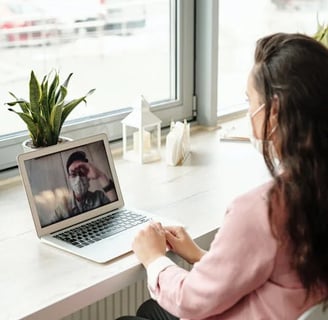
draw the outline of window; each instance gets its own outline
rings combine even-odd
[[[28,99],[28,81],[31,70],[40,78],[53,69],[59,70],[62,80],[73,72],[69,87],[69,98],[82,96],[91,89],[96,88],[94,94],[87,99],[87,106],[79,105],[73,112],[62,133],[74,138],[92,134],[98,132],[106,132],[111,140],[121,138],[121,119],[125,117],[135,103],[139,103],[141,93],[152,103],[153,110],[161,119],[164,126],[168,125],[172,119],[192,119],[193,71],[193,1],[155,0],[2,0],[0,7],[0,63],[2,71],[0,82],[0,170],[16,166],[16,155],[22,151],[20,144],[27,136],[24,124],[17,115],[8,111],[3,105],[11,99],[9,91],[20,97]]]
[[[317,16],[320,23],[326,23],[325,18],[327,14],[328,6],[328,0],[252,0],[248,1],[238,0],[219,0],[219,36],[218,69],[218,115],[220,116],[246,109],[248,106],[244,103],[245,99],[245,92],[247,76],[253,62],[253,55],[255,47],[255,42],[259,37],[276,32],[300,32],[312,35],[316,32],[317,26]]]

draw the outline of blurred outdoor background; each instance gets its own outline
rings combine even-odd
[[[225,114],[236,110],[245,108],[245,95],[247,75],[252,65],[256,39],[260,37],[276,32],[285,32],[289,33],[298,32],[313,36],[317,29],[318,22],[328,24],[328,0],[219,0],[219,49],[218,66],[219,70],[218,89],[218,114]]]
[[[52,69],[58,69],[63,80],[73,71],[73,75],[69,88],[69,97],[79,97],[94,87],[97,91],[88,98],[88,106],[75,109],[70,118],[86,117],[131,106],[142,93],[150,102],[169,101],[177,98],[175,59],[174,22],[176,18],[173,8],[176,1],[170,0],[0,0],[0,137],[25,129],[23,122],[14,114],[8,111],[4,103],[12,100],[9,91],[20,97],[28,99],[28,80],[32,69],[40,79]],[[218,115],[245,108],[245,88],[247,75],[252,63],[255,42],[258,37],[274,32],[300,32],[313,35],[317,28],[318,19],[321,23],[327,22],[328,0],[219,0],[218,109]]]

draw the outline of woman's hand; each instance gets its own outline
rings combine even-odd
[[[132,248],[136,255],[139,261],[147,268],[148,265],[157,258],[165,255],[167,246],[166,243],[166,234],[164,229],[160,223],[150,222],[144,229],[140,230],[133,241]]]
[[[165,227],[166,239],[170,250],[177,254],[183,258],[188,262],[192,264],[200,260],[200,258],[204,255],[206,251],[200,248],[191,238],[184,228],[180,226],[171,226],[169,227]]]

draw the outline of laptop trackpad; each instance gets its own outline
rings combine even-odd
[[[109,260],[117,257],[132,251],[132,243],[137,232],[145,226],[145,223],[136,227],[97,242],[97,243],[84,247],[80,249],[82,253],[84,253],[89,257],[93,257],[97,261],[101,263],[107,262]]]

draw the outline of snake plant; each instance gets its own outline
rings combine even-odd
[[[11,92],[8,93],[16,100],[5,104],[11,107],[19,105],[21,111],[16,111],[11,108],[7,109],[17,114],[26,124],[34,148],[48,146],[56,144],[59,140],[60,133],[64,122],[73,109],[82,102],[86,103],[86,97],[94,92],[95,89],[90,90],[85,96],[71,100],[65,100],[68,92],[67,88],[70,80],[73,73],[70,73],[66,80],[61,85],[58,71],[53,71],[43,77],[41,84],[39,82],[33,70],[30,75],[29,86],[29,101],[19,98]]]
[[[315,39],[320,42],[327,47],[328,47],[328,25],[322,24],[321,25],[318,21],[318,27],[316,32],[313,37]]]

